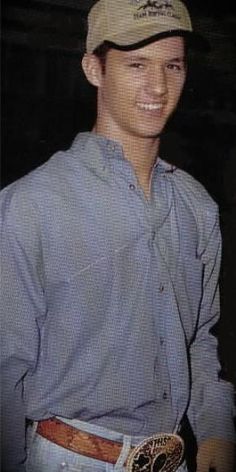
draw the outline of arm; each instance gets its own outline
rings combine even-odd
[[[233,392],[233,386],[229,383],[220,379],[219,374],[221,367],[218,359],[217,348],[217,341],[211,330],[219,318],[219,293],[218,282],[220,266],[221,248],[221,239],[218,218],[218,214],[210,231],[207,246],[202,256],[204,266],[203,291],[197,331],[190,350],[190,357],[192,378],[191,395],[191,399],[188,411],[188,416],[197,440],[199,448],[198,458],[198,462],[202,463],[202,455],[206,456],[206,444],[216,440],[217,446],[225,440],[227,443],[235,441],[235,432],[233,422],[234,409]],[[198,470],[209,470],[209,464],[204,468]],[[207,446],[207,451],[212,455],[212,447],[209,451]]]
[[[26,410],[24,402],[24,377],[36,367],[39,344],[39,338],[37,318],[44,313],[44,305],[41,273],[39,262],[40,258],[39,233],[36,212],[31,204],[29,195],[14,194],[11,189],[2,192],[1,199],[1,328],[2,337],[1,342],[1,400],[2,430],[1,439],[2,467],[4,472],[11,471],[23,472],[26,455],[25,446],[25,430]]]

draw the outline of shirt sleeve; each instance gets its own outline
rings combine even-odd
[[[188,416],[198,443],[212,437],[235,441],[234,417],[235,413],[234,398],[234,390],[232,385],[228,382],[221,379],[219,374],[221,369],[217,349],[217,338],[212,334],[212,329],[219,319],[220,314],[219,291],[219,274],[221,259],[221,237],[219,223],[218,212],[211,229],[206,249],[202,255],[202,260],[204,265],[203,288],[203,293],[196,336],[191,346],[190,355],[192,381],[191,390],[191,398],[188,410]]]
[[[24,401],[24,379],[27,374],[35,369],[39,348],[39,336],[38,321],[45,313],[42,277],[42,258],[39,235],[40,231],[37,212],[30,200],[30,196],[23,192],[14,191],[14,185],[2,191],[0,200],[1,218],[0,236],[1,246],[1,296],[0,300],[1,332],[1,394],[2,430],[1,439],[2,467],[4,472],[25,472],[24,464],[26,457],[25,437],[26,411]]]

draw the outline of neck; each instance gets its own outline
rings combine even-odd
[[[152,138],[131,136],[128,133],[126,136],[124,132],[120,133],[119,131],[115,132],[110,130],[109,127],[100,126],[99,122],[97,122],[93,129],[93,132],[100,134],[121,144],[123,148],[125,158],[131,163],[133,167],[138,180],[146,195],[149,196],[150,190],[152,171],[158,155],[160,141],[159,137]]]

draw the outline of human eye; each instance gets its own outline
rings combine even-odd
[[[145,68],[143,67],[145,67],[143,63],[139,62],[131,62],[130,64],[129,62],[129,67],[132,68],[141,70]]]
[[[169,70],[173,71],[180,72],[184,70],[184,63],[176,62],[169,62],[171,63],[167,63],[166,68]]]

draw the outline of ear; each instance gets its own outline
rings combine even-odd
[[[96,87],[100,87],[102,78],[102,69],[100,61],[98,57],[97,57],[93,54],[85,54],[82,60],[82,67],[84,72],[87,79],[92,85]]]

